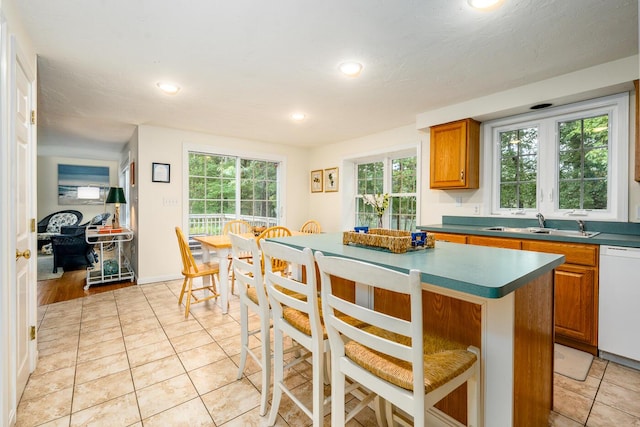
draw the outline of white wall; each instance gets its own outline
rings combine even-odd
[[[44,216],[57,211],[70,209],[80,211],[83,215],[83,223],[88,221],[96,215],[104,212],[105,208],[104,204],[87,205],[80,204],[76,205],[60,205],[58,202],[58,165],[61,164],[109,167],[109,176],[110,186],[117,186],[118,182],[118,161],[107,161],[59,157],[38,156],[37,179],[38,190],[37,205],[37,220],[41,220]],[[112,205],[107,205],[105,210],[113,215],[114,209]]]
[[[485,165],[482,153],[480,163],[480,188],[475,190],[429,190],[429,126],[469,117],[485,120],[508,116],[528,110],[528,106],[547,100],[568,103],[633,89],[632,81],[639,77],[638,56],[601,65],[507,91],[417,115],[416,123],[365,137],[341,142],[312,149],[310,169],[320,169],[344,164],[346,158],[378,153],[385,148],[392,152],[394,145],[412,141],[420,143],[420,204],[418,224],[429,224],[440,223],[443,215],[469,216],[474,214],[474,206],[482,204],[487,191],[487,184],[482,178]],[[341,231],[350,223],[345,212],[349,212],[352,195],[345,192],[347,171],[341,168],[341,188],[339,193],[311,193],[310,204],[314,217],[320,221],[326,231]],[[630,221],[640,221],[636,214],[640,199],[640,183],[635,182],[632,175],[634,168],[630,167],[629,202]],[[635,108],[632,100],[630,106],[630,159],[635,159]],[[485,144],[481,139],[481,154]],[[459,196],[461,203],[459,207],[456,200]],[[632,90],[630,99],[636,94]],[[486,214],[482,206],[481,215]]]
[[[284,159],[285,169],[285,185],[283,199],[283,210],[286,226],[297,229],[310,215],[309,202],[309,151],[302,148],[173,129],[141,125],[138,130],[137,177],[136,185],[138,197],[137,204],[138,280],[141,284],[180,277],[181,264],[175,232],[175,226],[186,227],[187,211],[183,198],[184,192],[183,159],[185,146],[206,146],[217,152],[261,156],[279,156]],[[151,168],[153,162],[170,163],[170,183],[157,183],[151,181]]]
[[[319,221],[324,232],[337,232],[343,230],[349,219],[344,216],[351,206],[354,187],[353,177],[350,173],[352,167],[349,160],[354,158],[400,150],[411,147],[418,148],[420,135],[416,130],[414,123],[409,125],[363,137],[336,143],[312,149],[309,156],[311,161],[307,175],[313,170],[339,167],[339,183],[338,192],[310,193],[309,202],[310,211],[313,218]],[[305,190],[308,194],[310,190],[308,186]]]

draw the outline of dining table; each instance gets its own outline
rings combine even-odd
[[[211,251],[215,251],[215,256],[218,260],[220,269],[219,280],[221,300],[221,306],[223,314],[228,314],[230,291],[230,286],[229,275],[225,273],[228,271],[231,261],[229,255],[231,252],[231,241],[229,235],[223,234],[218,235],[211,235],[193,236],[193,239],[200,243],[203,249],[202,254],[202,261],[205,263],[211,261]],[[252,237],[257,238],[258,236],[254,233],[251,232],[239,234],[246,238]],[[302,235],[307,233],[291,230],[292,236]],[[204,285],[208,285],[209,277],[203,277]]]

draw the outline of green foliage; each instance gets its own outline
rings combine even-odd
[[[240,202],[240,215],[247,216],[277,218],[277,191],[278,185],[277,162],[246,159],[240,159],[233,157],[190,152],[189,157],[189,213],[195,215],[236,215],[236,207]],[[236,200],[236,190],[238,173],[240,177],[240,200]]]
[[[607,209],[607,186],[609,151],[608,115],[582,118],[558,123],[558,201],[560,209]],[[500,132],[500,208],[534,209],[537,207],[538,149],[538,139],[537,128],[531,127]]]
[[[608,115],[604,115],[562,122],[558,123],[559,145],[559,204],[561,209],[590,209],[599,210],[606,209],[608,205],[607,191],[608,161],[609,154]]]

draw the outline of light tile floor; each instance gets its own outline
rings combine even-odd
[[[640,427],[640,372],[603,359],[595,358],[585,381],[578,381],[556,374],[554,376],[554,412],[551,417],[550,426],[557,427],[575,427],[579,426],[600,427]]]
[[[220,307],[212,301],[192,306],[189,320],[184,320],[184,308],[176,304],[182,281],[173,281],[125,288],[83,298],[40,307],[38,333],[39,359],[37,368],[30,378],[18,407],[17,426],[227,426],[266,426],[266,418],[259,415],[260,372],[250,358],[242,380],[236,380],[240,344],[239,309],[237,297],[232,297],[229,315],[222,315]],[[600,359],[595,359],[586,382],[578,382],[559,375],[554,376],[554,409],[548,425],[555,427],[596,426],[640,427],[640,372]],[[312,422],[284,395],[276,426],[307,426]],[[311,394],[310,365],[302,364],[289,373],[287,381],[310,400]],[[373,412],[368,409],[349,423],[351,427],[376,425]],[[254,338],[254,345],[259,348],[260,342]],[[324,425],[331,424],[327,414]]]
[[[223,315],[219,306],[213,301],[192,305],[190,319],[184,320],[184,307],[176,304],[182,281],[128,287],[83,298],[40,307],[38,314],[39,362],[27,385],[18,407],[17,426],[226,426],[266,426],[267,417],[259,416],[260,374],[258,366],[249,357],[243,380],[237,380],[240,346],[239,304],[237,297],[232,297],[229,315]],[[276,426],[311,426],[311,421],[285,394],[280,407]],[[311,366],[303,362],[288,373],[286,381],[302,395],[308,405],[311,401]],[[354,427],[375,425],[375,413],[367,407],[349,426]],[[250,330],[257,326],[257,317],[251,320]],[[261,346],[258,338],[252,338],[255,347]],[[326,416],[325,424],[330,425],[330,416]]]

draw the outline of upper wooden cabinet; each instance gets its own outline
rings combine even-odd
[[[480,123],[472,119],[466,119],[458,121],[430,127],[430,189],[470,189],[479,188],[479,131]]]

